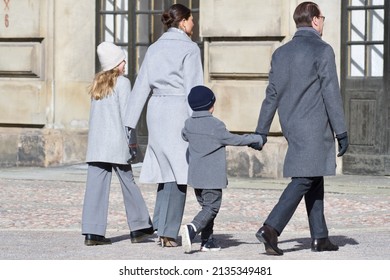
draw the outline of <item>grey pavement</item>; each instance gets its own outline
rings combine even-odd
[[[285,179],[267,179],[229,178],[228,190],[224,191],[222,207],[215,223],[215,237],[223,249],[218,252],[199,252],[199,239],[195,240],[192,254],[184,254],[182,248],[161,248],[155,243],[156,235],[143,243],[134,244],[130,242],[121,192],[119,184],[114,173],[111,190],[107,232],[106,236],[113,239],[113,244],[106,246],[84,246],[81,232],[81,215],[87,168],[85,164],[44,168],[21,167],[0,169],[0,260],[277,260],[390,260],[390,176],[361,176],[341,175],[325,178],[325,212],[331,240],[340,246],[339,251],[315,253],[310,250],[310,239],[304,203],[302,202],[279,239],[280,248],[286,253],[282,256],[269,256],[264,254],[264,245],[259,243],[255,237],[256,232],[271,210],[289,180]],[[183,223],[189,222],[199,209],[191,188],[189,188]],[[151,214],[153,210],[157,186],[139,184]],[[141,165],[134,165],[134,172],[137,183]]]

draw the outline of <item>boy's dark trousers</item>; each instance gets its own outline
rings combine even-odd
[[[196,227],[197,233],[201,233],[201,240],[208,240],[212,237],[213,231],[214,221],[219,211],[221,205],[222,199],[222,189],[194,189],[197,200],[200,205],[202,209],[194,218],[192,222]]]

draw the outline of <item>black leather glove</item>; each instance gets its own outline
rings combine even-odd
[[[126,127],[126,132],[128,140],[128,145],[130,156],[129,160],[128,161],[129,164],[134,164],[139,162],[143,160],[143,154],[139,147],[137,139],[136,130],[132,128],[128,127]]]
[[[344,132],[344,133],[337,135],[336,134],[337,141],[338,139],[339,153],[338,152],[337,157],[341,157],[347,151],[349,144],[348,136],[347,132]]]
[[[137,157],[138,153],[138,144],[129,144],[128,147],[129,145],[130,159],[129,158],[128,163],[132,163]]]
[[[260,132],[255,132],[255,134],[259,135],[263,138],[262,139],[263,142],[261,146],[260,143],[252,143],[247,146],[250,147],[256,150],[261,151],[264,145],[267,141],[267,136],[264,134],[258,133]]]
[[[258,151],[261,151],[262,149],[262,145],[259,144],[261,143],[255,142],[257,143],[252,143],[247,146],[250,147]]]

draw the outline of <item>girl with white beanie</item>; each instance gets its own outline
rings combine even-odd
[[[88,165],[87,178],[82,217],[82,233],[85,237],[85,246],[111,244],[111,240],[105,237],[107,225],[107,220],[110,186],[113,169],[118,177],[122,190],[126,212],[128,225],[130,229],[130,238],[133,243],[140,242],[154,232],[151,223],[149,212],[141,192],[134,180],[131,166],[129,162],[131,156],[129,150],[129,142],[123,121],[128,98],[131,90],[130,80],[123,76],[126,62],[124,50],[112,43],[104,42],[97,47],[97,51],[102,71],[96,74],[90,89],[91,103],[89,123],[88,144],[86,159]]]

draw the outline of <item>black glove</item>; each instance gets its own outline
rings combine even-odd
[[[262,149],[262,145],[259,144],[261,143],[255,142],[257,143],[252,143],[247,146],[250,147],[258,151],[261,151]]]
[[[138,144],[129,144],[130,160],[129,158],[128,163],[132,163],[137,157],[138,153]]]
[[[338,152],[337,157],[341,157],[346,152],[349,145],[348,136],[347,132],[344,132],[344,133],[337,135],[336,134],[337,141],[338,139],[339,153]]]
[[[264,145],[267,141],[267,136],[264,134],[258,133],[260,132],[255,132],[255,134],[259,135],[263,138],[262,139],[263,142],[261,146],[260,143],[252,143],[247,146],[250,147],[256,150],[261,151]]]

